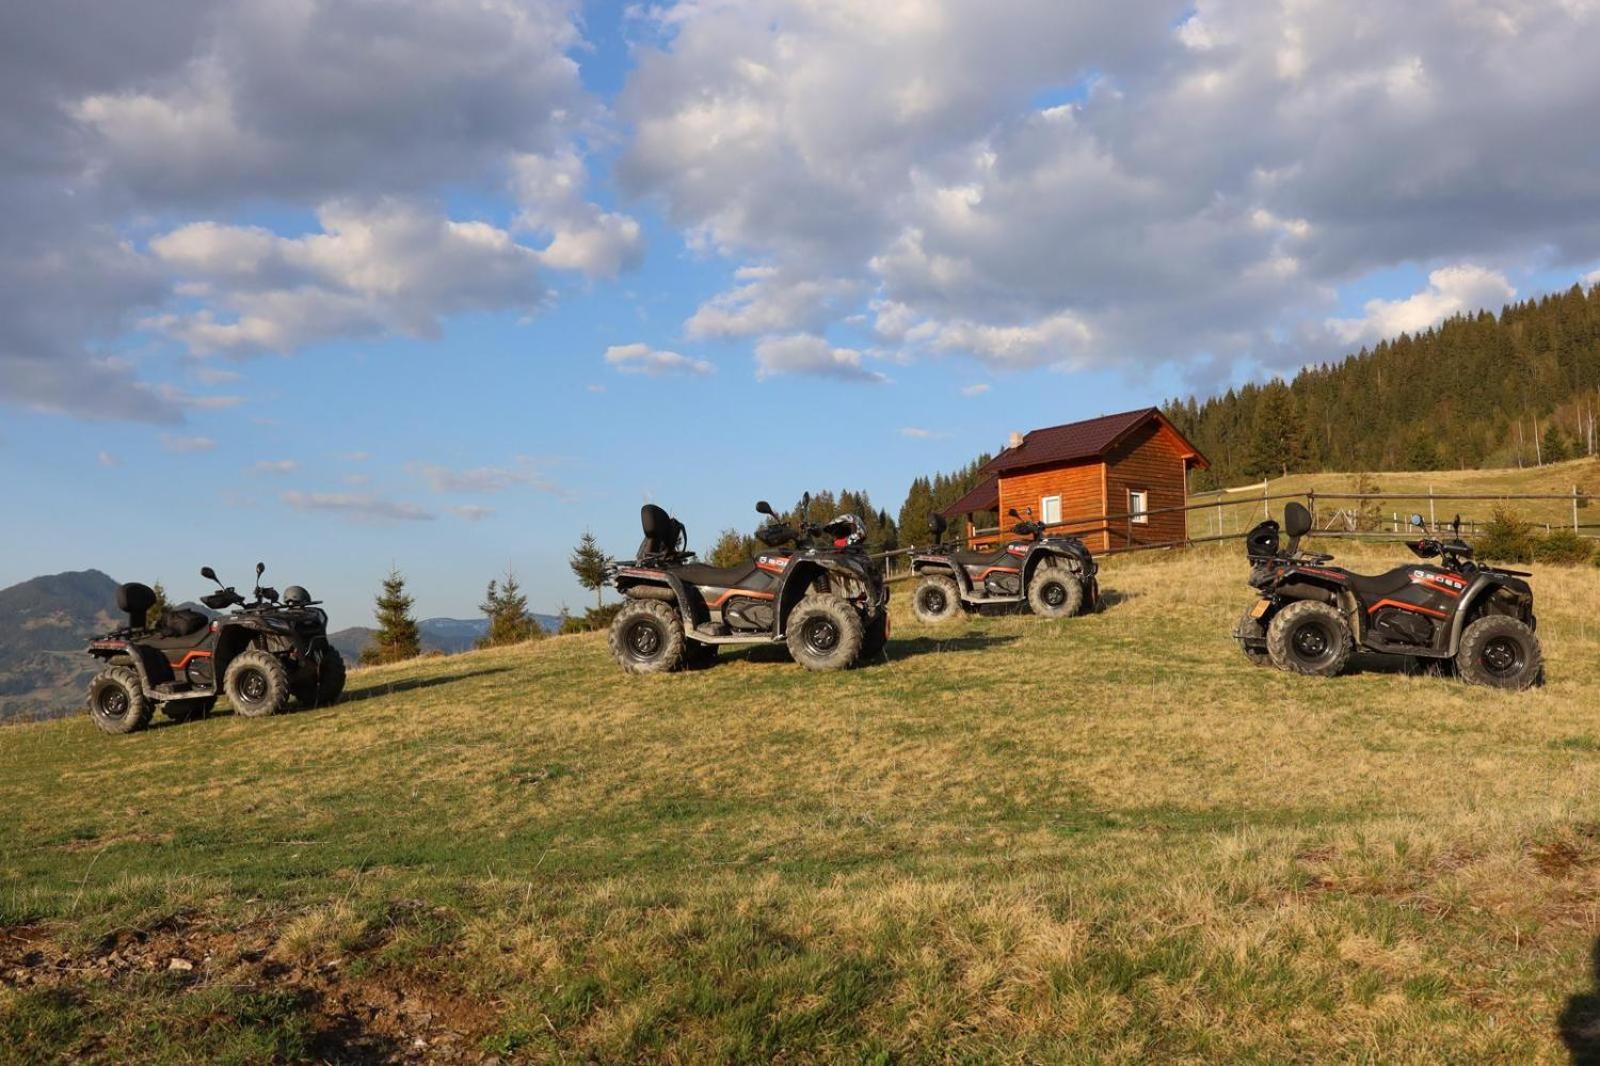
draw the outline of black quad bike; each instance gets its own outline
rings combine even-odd
[[[1300,541],[1311,529],[1311,513],[1293,501],[1286,508],[1282,531],[1288,534],[1287,546],[1280,545],[1280,525],[1272,519],[1258,524],[1248,536],[1246,547],[1252,567],[1250,583],[1262,597],[1241,617],[1234,634],[1247,658],[1300,674],[1332,676],[1344,670],[1354,650],[1407,657],[1442,667],[1450,665],[1469,683],[1525,690],[1542,679],[1542,656],[1527,573],[1473,563],[1473,548],[1459,539],[1459,517],[1451,540],[1422,538],[1406,544],[1421,559],[1439,558],[1442,565],[1406,565],[1371,577],[1328,565],[1333,556],[1300,551]],[[1422,526],[1421,515],[1413,515],[1413,525]]]
[[[921,578],[913,593],[913,611],[921,622],[933,624],[948,621],[963,611],[973,611],[988,605],[1024,605],[1035,614],[1047,618],[1064,618],[1095,609],[1098,601],[1097,563],[1078,537],[1064,534],[1047,535],[1044,523],[1023,519],[1014,508],[1008,516],[1019,519],[1012,532],[1029,539],[1014,541],[992,551],[967,551],[942,543],[912,556],[912,572]],[[929,531],[939,541],[948,527],[943,515],[929,515]]]
[[[249,602],[231,587],[223,587],[210,566],[202,568],[200,575],[218,584],[218,590],[201,597],[201,603],[212,611],[237,610],[214,618],[190,609],[167,610],[157,619],[147,618],[156,596],[148,586],[134,582],[118,587],[117,607],[128,614],[128,625],[90,643],[88,653],[107,665],[89,684],[88,701],[91,718],[102,731],[119,735],[145,729],[157,705],[174,721],[186,721],[210,712],[221,690],[241,717],[258,717],[282,712],[292,696],[303,706],[312,707],[337,702],[345,684],[345,667],[340,653],[327,642],[327,615],[301,586],[288,586],[280,600],[276,589],[259,585],[265,565],[257,563],[255,601]]]
[[[808,496],[797,524],[783,523],[764,500],[756,508],[772,520],[756,534],[771,550],[744,564],[724,568],[695,563],[683,525],[657,505],[644,505],[641,514],[644,538],[635,561],[611,565],[607,580],[628,600],[610,626],[611,651],[624,671],[641,675],[709,664],[722,645],[786,644],[793,659],[810,670],[839,670],[881,653],[889,636],[888,590],[880,570],[865,552],[866,525],[856,515],[842,514],[821,525],[807,521]]]

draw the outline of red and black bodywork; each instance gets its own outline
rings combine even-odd
[[[254,602],[249,602],[231,587],[221,587],[199,599],[212,613],[235,607],[231,614],[210,615],[188,608],[164,611],[159,618],[147,617],[156,600],[153,590],[139,583],[124,584],[117,589],[117,608],[128,614],[129,624],[89,643],[88,654],[111,665],[132,669],[144,699],[172,711],[179,706],[208,710],[223,688],[230,667],[241,654],[253,650],[266,653],[282,665],[288,690],[306,701],[328,702],[342,691],[344,672],[338,653],[327,641],[328,614],[300,588],[292,586],[281,603],[275,589],[258,584],[262,567],[258,566]],[[215,573],[207,566],[201,574],[215,581]]]
[[[1474,563],[1472,548],[1457,537],[1447,540],[1424,537],[1406,544],[1419,559],[1440,559],[1442,565],[1419,563],[1400,566],[1378,575],[1362,575],[1330,564],[1332,556],[1299,551],[1299,540],[1310,529],[1310,515],[1300,504],[1290,503],[1283,528],[1272,519],[1258,524],[1247,538],[1247,551],[1252,567],[1249,583],[1261,596],[1246,615],[1236,635],[1248,656],[1267,655],[1267,631],[1284,608],[1301,601],[1317,601],[1333,607],[1344,619],[1355,645],[1364,651],[1445,660],[1459,655],[1467,627],[1485,617],[1502,616],[1517,620],[1531,632],[1537,625],[1527,573]],[[1280,527],[1291,535],[1286,548],[1280,547]]]
[[[634,561],[613,564],[608,575],[610,583],[629,600],[655,600],[674,607],[688,641],[703,646],[786,642],[791,613],[809,594],[832,594],[849,604],[859,617],[869,649],[887,639],[889,590],[880,569],[865,550],[865,525],[854,515],[839,515],[824,525],[811,523],[802,518],[792,524],[779,521],[763,500],[757,509],[775,520],[755,534],[769,549],[748,562],[726,568],[698,563],[687,547],[683,525],[658,506],[646,505],[640,514],[645,538]]]
[[[1066,570],[1082,588],[1078,612],[1094,611],[1099,601],[1098,564],[1079,538],[1065,534],[1050,535],[1044,522],[1018,521],[1012,531],[1025,539],[1013,541],[993,551],[968,551],[942,543],[912,555],[912,571],[918,577],[943,576],[954,580],[963,606],[972,607],[993,604],[1015,604],[1028,600],[1029,588],[1042,566]],[[948,527],[944,517],[935,513],[929,517],[929,531],[938,539]]]

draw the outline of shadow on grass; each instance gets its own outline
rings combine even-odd
[[[1600,1066],[1600,940],[1592,948],[1591,958],[1593,987],[1588,991],[1572,994],[1557,1021],[1559,1034],[1569,1053],[1571,1062],[1576,1066]]]
[[[996,635],[973,632],[947,638],[919,637],[907,640],[890,639],[882,655],[870,660],[863,660],[861,667],[871,667],[928,654],[953,653],[982,650],[1015,643],[1019,638],[1013,635]]]
[[[345,693],[336,706],[389,695],[450,684],[474,678],[510,672],[510,667],[488,667],[451,675],[422,678],[409,678],[385,684],[379,684]]]
[[[1140,593],[1116,589],[1101,589],[1094,613],[1102,613],[1140,597]]]

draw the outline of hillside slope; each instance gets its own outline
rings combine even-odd
[[[708,1059],[1317,1060],[1382,1056],[1393,1061],[1564,1061],[1560,1019],[1587,1024],[1600,883],[1599,570],[1541,571],[1535,579],[1550,670],[1546,689],[1515,695],[1369,669],[1326,682],[1249,667],[1226,636],[1246,597],[1243,561],[1230,549],[1111,561],[1105,612],[1064,623],[993,617],[930,632],[899,611],[887,661],[838,675],[809,675],[774,653],[729,655],[709,670],[649,679],[621,676],[596,634],[355,673],[343,705],[261,721],[222,717],[110,739],[79,718],[0,731],[0,1003],[0,1044],[20,1058],[116,1061],[322,1059],[701,1061]],[[1350,548],[1374,567],[1394,562],[1394,550]]]
[[[10,718],[62,710],[62,693],[79,690],[92,674],[96,664],[82,653],[88,638],[117,624],[113,621],[116,581],[97,570],[85,570],[38,577],[0,590],[0,724]]]

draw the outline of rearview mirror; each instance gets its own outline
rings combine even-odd
[[[776,517],[768,501],[762,500],[756,504],[756,512],[769,516]]]
[[[1455,514],[1452,524],[1453,531],[1458,537],[1459,535],[1462,521],[1460,514]]]
[[[1410,515],[1409,521],[1412,526],[1420,528],[1424,528],[1424,520],[1420,513],[1414,513]]]
[[[943,515],[936,512],[928,515],[928,530],[936,537],[941,535],[947,528],[948,524]]]
[[[221,584],[214,570],[209,566],[202,566],[200,573],[203,578]]]
[[[257,561],[255,571],[258,578],[264,573],[265,567],[265,563]]]

